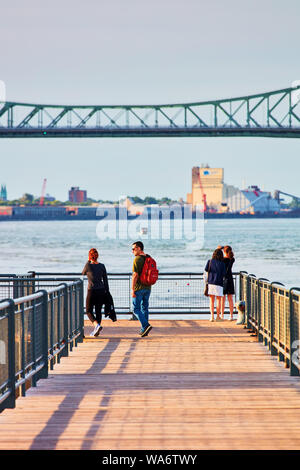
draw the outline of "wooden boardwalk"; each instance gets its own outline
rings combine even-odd
[[[104,328],[98,339],[88,339],[73,350],[70,357],[62,359],[49,374],[49,378],[39,381],[37,387],[29,389],[25,398],[18,398],[16,408],[0,413],[0,449],[110,449],[154,449],[300,449],[300,378],[289,376],[289,372],[275,357],[271,357],[266,348],[242,328],[229,321],[211,323],[207,321],[152,321],[153,329],[148,337],[142,339],[137,335],[139,322],[119,321],[113,324],[108,320],[103,322]],[[86,335],[90,332],[90,327],[86,327]]]

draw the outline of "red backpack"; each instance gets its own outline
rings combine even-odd
[[[159,271],[157,269],[156,262],[150,255],[146,255],[146,256],[143,268],[139,279],[141,283],[142,284],[151,286],[151,285],[155,284],[158,278],[158,273]]]

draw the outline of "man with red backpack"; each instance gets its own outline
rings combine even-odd
[[[135,256],[133,264],[132,285],[131,293],[133,300],[133,310],[135,315],[139,320],[141,324],[141,329],[140,333],[141,337],[147,336],[152,328],[152,327],[149,323],[149,299],[151,292],[151,287],[156,281],[158,277],[158,271],[156,268],[156,261],[148,255],[144,253],[144,245],[140,240],[132,244],[132,251]]]

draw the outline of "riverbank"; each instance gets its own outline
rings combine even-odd
[[[87,221],[114,220],[126,220],[130,221],[139,219],[144,220],[152,220],[150,215],[130,215],[119,217],[119,214],[113,215],[108,213],[102,216],[92,215],[56,215],[54,214],[49,217],[41,215],[7,216],[0,216],[0,222],[17,221]],[[259,219],[291,219],[300,218],[300,211],[298,211],[275,213],[257,214],[221,213],[207,213],[200,215],[206,219],[218,219],[222,220],[237,219],[248,219],[252,220]],[[170,220],[177,220],[175,219],[183,220],[196,219],[196,215],[194,212],[191,217],[171,215]],[[157,220],[165,220],[165,216],[161,213]]]

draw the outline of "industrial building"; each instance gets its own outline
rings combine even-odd
[[[80,190],[79,187],[71,187],[70,191],[69,189],[69,194],[68,199],[69,201],[75,203],[79,203],[86,202],[87,200],[87,191],[85,190]]]
[[[202,204],[213,210],[218,211],[224,201],[235,194],[239,193],[239,189],[233,186],[224,184],[224,168],[210,168],[207,164],[206,166],[202,165],[201,167],[192,167],[192,192],[187,194],[187,203],[192,204],[193,208]]]
[[[257,214],[276,213],[280,212],[281,209],[279,201],[271,196],[271,193],[262,191],[256,186],[251,186],[246,189],[238,192],[238,193],[228,198],[226,198],[223,204],[224,209],[226,208],[228,212],[239,213],[246,213]]]
[[[255,214],[261,214],[276,213],[280,212],[281,208],[279,200],[272,197],[270,192],[261,191],[257,186],[251,186],[246,189],[241,190],[238,188],[224,183],[224,168],[210,168],[208,165],[199,167],[192,167],[192,192],[187,195],[187,202],[192,205],[194,210],[198,206],[203,207],[206,213],[216,213]]]

